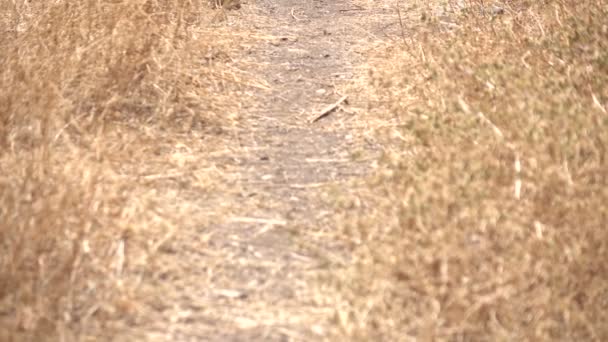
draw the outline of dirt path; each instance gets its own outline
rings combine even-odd
[[[326,299],[332,293],[320,293],[318,283],[321,275],[331,271],[328,266],[347,263],[347,256],[336,242],[326,238],[326,231],[331,230],[332,202],[331,191],[369,173],[377,152],[371,144],[362,139],[359,119],[364,101],[359,94],[345,93],[352,82],[366,72],[362,55],[378,37],[371,32],[379,32],[382,9],[374,9],[376,22],[370,21],[372,9],[344,0],[260,0],[246,5],[238,12],[230,12],[230,16],[250,30],[261,43],[247,48],[239,58],[239,64],[269,89],[251,89],[242,96],[246,98],[240,126],[229,132],[231,139],[226,153],[217,153],[210,162],[221,172],[225,187],[208,198],[197,199],[203,215],[222,217],[209,226],[183,227],[161,250],[154,262],[162,269],[151,275],[145,286],[151,289],[162,289],[163,297],[151,297],[147,304],[151,313],[139,323],[146,331],[139,336],[148,340],[194,341],[282,341],[317,340],[327,333],[327,326],[336,311]],[[350,104],[314,124],[309,121],[323,108],[344,96],[349,95]]]

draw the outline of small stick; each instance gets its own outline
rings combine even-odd
[[[514,197],[518,200],[522,199],[521,198],[521,192],[522,182],[520,177],[521,173],[521,162],[520,158],[518,154],[516,154],[515,159],[514,167],[516,175],[516,177],[514,185]]]
[[[408,45],[405,36],[405,31],[400,8],[400,3],[398,3],[396,7],[397,7],[397,11],[401,30],[401,34],[403,41],[406,46]]]
[[[301,19],[296,16],[295,13],[295,8],[292,8],[291,11],[291,15],[296,21],[300,21]]]
[[[283,226],[287,224],[286,220],[274,219],[257,218],[253,217],[234,217],[229,221],[237,223],[256,223],[272,225],[276,225]]]
[[[319,115],[310,122],[313,123],[327,116],[333,112],[340,105],[347,100],[348,96],[346,95],[342,97],[338,100],[338,101],[330,105],[329,105],[321,111]]]

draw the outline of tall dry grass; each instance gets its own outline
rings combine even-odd
[[[360,195],[358,213],[348,212],[343,221],[344,232],[353,247],[355,264],[338,284],[344,296],[344,306],[338,313],[336,325],[343,339],[396,341],[419,340],[505,341],[522,340],[600,341],[608,340],[608,267],[608,154],[608,4],[604,1],[577,1],[563,0],[545,2],[509,1],[501,4],[505,13],[482,11],[483,3],[472,2],[464,7],[454,4],[439,17],[426,13],[419,28],[386,53],[390,57],[375,69],[373,86],[389,105],[391,123],[381,133],[387,142],[382,172]]]
[[[17,0],[0,2],[0,250],[0,340],[80,340],[92,332],[93,322],[111,336],[112,329],[103,322],[114,318],[133,323],[135,309],[133,289],[136,280],[125,279],[128,266],[136,271],[135,278],[141,276],[141,264],[129,265],[126,255],[139,253],[141,261],[157,247],[158,236],[162,236],[178,213],[170,212],[162,203],[171,193],[143,185],[139,173],[147,158],[156,158],[147,166],[162,174],[165,161],[159,157],[163,142],[179,132],[197,130],[224,119],[216,92],[225,83],[214,64],[225,43],[210,30],[202,30],[210,17],[206,3],[187,1],[146,0],[138,1],[56,1],[46,2]]]

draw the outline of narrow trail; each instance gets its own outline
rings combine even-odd
[[[148,304],[155,314],[146,318],[145,340],[198,341],[287,341],[318,340],[324,336],[335,311],[327,297],[331,293],[319,293],[318,279],[333,264],[345,264],[349,258],[337,242],[326,238],[324,233],[332,229],[332,199],[327,193],[369,173],[379,151],[357,134],[358,116],[362,111],[360,94],[345,93],[347,86],[366,72],[363,54],[378,37],[371,33],[381,26],[382,10],[362,7],[347,0],[260,0],[244,6],[235,16],[262,41],[237,56],[240,64],[252,67],[247,72],[269,85],[269,90],[251,90],[242,112],[241,124],[230,133],[229,153],[218,153],[210,160],[223,174],[225,189],[199,201],[204,209],[201,215],[221,213],[221,219],[206,227],[182,227],[167,247],[162,249],[155,262],[166,266],[163,271],[152,274],[147,286],[166,289],[164,298],[151,298]],[[321,110],[344,95],[348,95],[351,102],[315,124],[309,121]],[[353,158],[355,153],[364,157]]]

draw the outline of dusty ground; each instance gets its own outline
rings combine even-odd
[[[376,22],[370,21],[372,7],[355,5],[350,1],[330,1],[262,0],[245,4],[241,10],[228,12],[228,20],[217,25],[238,25],[245,31],[252,32],[251,40],[244,45],[240,56],[231,56],[242,71],[256,80],[257,85],[241,92],[243,104],[238,127],[224,129],[224,150],[213,152],[202,168],[214,171],[222,190],[205,195],[190,191],[182,192],[177,201],[190,201],[187,206],[200,208],[188,222],[202,222],[178,229],[162,245],[141,285],[140,293],[148,293],[137,319],[127,327],[123,321],[116,327],[125,340],[134,339],[184,341],[283,341],[319,339],[328,332],[326,326],[336,313],[327,299],[328,293],[319,294],[319,278],[329,271],[327,265],[344,263],[347,259],[337,242],[326,238],[324,232],[331,230],[332,200],[331,191],[369,173],[379,152],[371,140],[365,138],[365,128],[358,119],[367,104],[364,95],[353,92],[355,81],[367,76],[362,55],[381,39],[383,8],[374,8]],[[311,122],[322,110],[347,94],[348,100],[325,118]]]
[[[237,10],[212,9],[201,2],[160,0],[140,2],[57,1],[50,3],[20,0],[0,4],[0,88],[0,161],[0,341],[276,341],[527,340],[608,341],[606,326],[607,195],[606,166],[608,86],[605,0],[590,2],[563,0],[545,3],[514,0],[490,4],[484,1],[250,0]],[[336,111],[314,121],[331,103]]]

